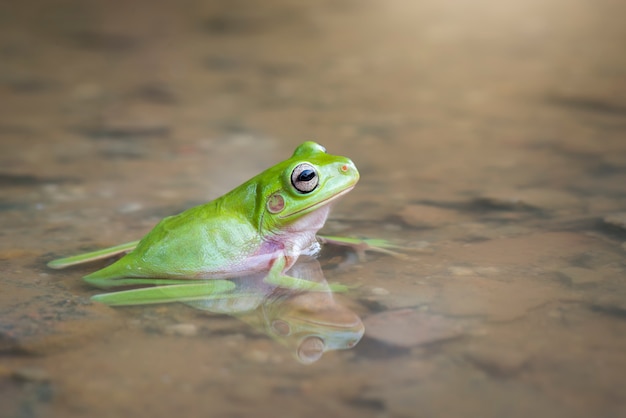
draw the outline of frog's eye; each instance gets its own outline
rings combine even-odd
[[[317,172],[311,164],[307,163],[302,163],[295,167],[291,175],[291,181],[296,190],[302,193],[310,193],[317,187],[319,180]]]

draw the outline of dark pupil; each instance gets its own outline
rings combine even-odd
[[[305,169],[299,175],[298,174],[297,181],[302,182],[307,182],[311,180],[315,177],[316,174],[314,170],[309,170]]]

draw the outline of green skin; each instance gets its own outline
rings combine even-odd
[[[332,202],[352,189],[359,180],[359,173],[351,160],[345,157],[327,154],[323,147],[313,142],[305,142],[297,147],[292,157],[266,170],[218,199],[163,219],[143,239],[94,252],[51,261],[47,266],[58,269],[126,253],[123,257],[107,267],[85,276],[84,280],[100,288],[142,284],[179,285],[193,279],[216,279],[214,293],[221,293],[220,286],[230,289],[224,279],[246,276],[266,272],[265,281],[276,286],[301,290],[318,290],[318,283],[285,275],[301,254],[314,255],[320,248],[316,234],[326,221]],[[352,246],[360,252],[371,250],[394,254],[388,249],[395,247],[384,241],[334,237],[320,237],[321,242]],[[307,170],[300,179],[295,172],[303,167]],[[346,290],[345,286],[335,285],[332,290]]]

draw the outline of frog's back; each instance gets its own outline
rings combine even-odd
[[[188,210],[178,215],[165,218],[156,225],[139,243],[135,249],[113,264],[86,276],[85,279],[113,279],[127,277],[156,278],[174,278],[187,279],[228,277],[236,264],[241,262],[245,255],[253,254],[261,245],[261,240],[255,228],[243,217],[235,215],[221,216],[213,210],[207,210],[206,204]]]

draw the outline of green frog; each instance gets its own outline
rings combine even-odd
[[[47,266],[57,269],[123,254],[121,258],[110,265],[85,276],[84,280],[100,288],[141,284],[174,285],[196,280],[217,279],[214,285],[230,288],[224,279],[262,274],[267,283],[291,289],[318,290],[319,284],[285,274],[301,255],[315,255],[320,249],[320,242],[352,246],[361,253],[366,250],[395,254],[391,249],[395,246],[383,240],[364,240],[336,237],[316,237],[317,232],[325,223],[333,203],[353,189],[359,180],[359,171],[349,158],[328,154],[322,145],[309,141],[298,146],[290,158],[271,167],[219,198],[162,220],[142,239],[97,251],[51,261]],[[340,285],[332,285],[332,290],[346,290]]]

